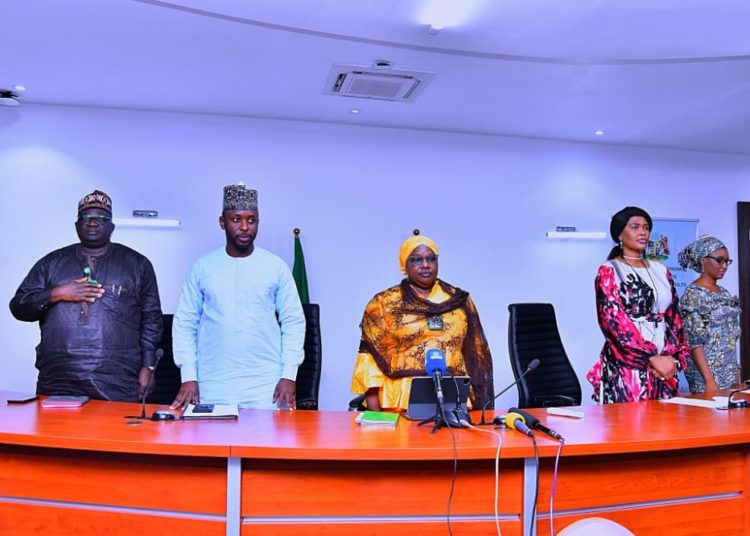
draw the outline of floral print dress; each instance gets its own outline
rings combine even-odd
[[[737,382],[739,365],[737,357],[736,346],[740,333],[740,312],[739,299],[731,294],[723,287],[716,293],[692,283],[685,291],[680,301],[680,309],[684,322],[687,339],[691,348],[702,347],[709,367],[719,388],[727,389]],[[691,358],[685,373],[692,394],[705,392],[705,383],[701,374]]]
[[[605,338],[605,343],[598,361],[588,373],[587,378],[594,388],[593,400],[603,403],[612,403],[667,398],[674,396],[678,390],[678,381],[676,377],[661,381],[651,373],[649,360],[652,356],[662,354],[675,357],[679,371],[685,369],[689,352],[678,307],[679,302],[671,275],[661,263],[651,261],[648,268],[631,266],[612,259],[600,266],[595,282],[597,312],[599,325]]]

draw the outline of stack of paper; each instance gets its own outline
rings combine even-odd
[[[357,416],[356,421],[361,425],[367,427],[395,428],[399,418],[399,413],[368,411],[364,411]]]
[[[710,400],[695,398],[689,398],[677,396],[669,399],[660,399],[660,402],[665,403],[701,407],[717,409],[726,409],[727,401],[727,397],[712,397],[715,399]]]

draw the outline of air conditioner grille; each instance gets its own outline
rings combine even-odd
[[[377,80],[362,78],[355,78],[349,87],[349,95],[356,96],[375,96],[379,98],[394,99],[397,97],[402,86],[400,82],[387,81],[383,80]]]
[[[389,69],[383,70],[368,69],[362,66],[350,65],[334,65],[329,73],[324,92],[331,95],[392,101],[397,102],[410,102],[414,100],[434,77],[433,73]]]

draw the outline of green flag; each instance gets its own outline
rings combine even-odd
[[[295,232],[294,247],[294,252],[293,277],[297,287],[301,302],[305,305],[310,303],[304,256],[301,243],[298,232]]]

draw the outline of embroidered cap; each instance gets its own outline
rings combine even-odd
[[[105,193],[99,190],[95,190],[81,199],[78,204],[78,213],[80,214],[82,211],[93,208],[105,210],[111,214],[112,212],[112,202],[110,197]]]
[[[247,189],[243,182],[237,184],[225,186],[223,190],[223,211],[230,210],[258,210],[258,191],[251,189]]]

